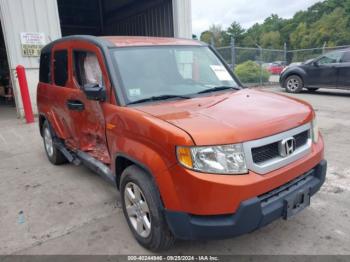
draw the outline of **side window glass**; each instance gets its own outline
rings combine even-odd
[[[51,67],[50,65],[51,57],[51,53],[49,52],[47,53],[42,53],[40,57],[40,66],[39,81],[43,83],[50,83],[51,81],[51,75],[50,71]]]
[[[67,50],[59,50],[61,51],[56,51],[54,54],[54,81],[56,85],[64,87],[66,85],[68,78],[68,54]]]
[[[341,59],[343,53],[341,52],[334,52],[326,55],[320,59],[318,60],[318,64],[322,65],[335,63],[339,63]]]
[[[93,52],[78,51],[74,51],[74,55],[75,75],[76,79],[80,86],[81,87],[83,87],[88,84],[99,86],[103,86],[104,85],[102,72],[96,54],[92,53]]]
[[[344,52],[342,59],[342,61],[340,62],[345,63],[350,63],[350,52]]]

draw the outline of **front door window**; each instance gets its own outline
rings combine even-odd
[[[335,63],[339,63],[341,59],[342,55],[342,53],[340,52],[335,52],[327,54],[318,60],[318,64],[321,65],[331,64]]]
[[[79,84],[82,88],[87,84],[90,84],[98,86],[102,86],[103,84],[103,77],[102,73],[97,57],[94,53],[90,52],[80,51],[75,51],[74,53],[75,67],[76,77]]]

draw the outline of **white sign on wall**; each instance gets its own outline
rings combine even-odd
[[[45,46],[46,42],[45,41],[45,35],[44,33],[30,32],[23,32],[19,35],[21,35],[21,37],[22,55],[25,57],[36,57],[40,56],[41,49]]]

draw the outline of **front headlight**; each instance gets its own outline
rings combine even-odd
[[[244,174],[248,172],[246,164],[245,157],[242,144],[234,144],[230,145],[216,146],[192,147],[177,147],[176,151],[178,160],[181,164],[187,168],[197,171],[206,173],[223,174]]]
[[[317,121],[316,117],[315,117],[312,122],[312,139],[314,143],[317,143],[319,138],[319,130]]]

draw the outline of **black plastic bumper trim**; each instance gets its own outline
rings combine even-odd
[[[314,195],[318,191],[325,181],[327,166],[327,161],[323,160],[314,168],[293,181],[290,182],[285,185],[263,195],[242,202],[237,210],[236,214],[208,216],[198,216],[180,212],[176,212],[165,210],[165,215],[169,226],[176,238],[188,240],[203,239],[222,239],[237,236],[254,231],[270,223],[275,220],[283,217],[284,211],[284,201],[292,194],[299,190],[309,190],[310,196]]]

